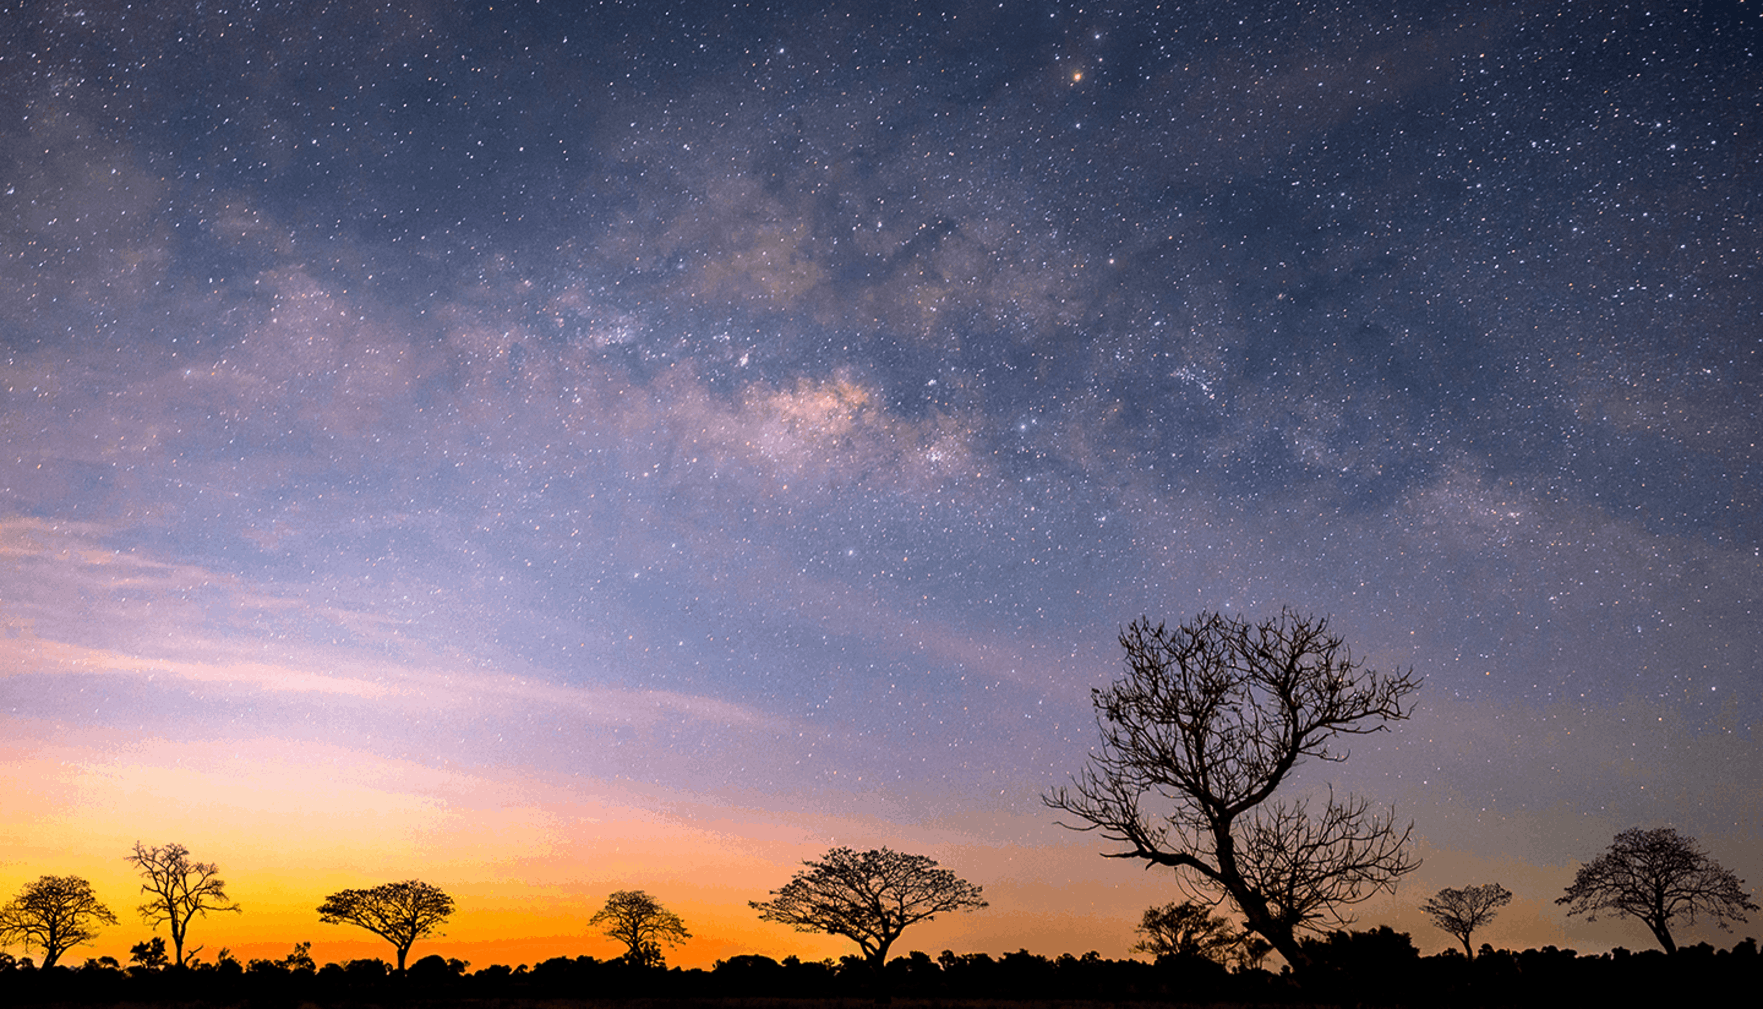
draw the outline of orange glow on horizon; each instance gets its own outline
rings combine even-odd
[[[484,965],[534,963],[556,956],[617,957],[623,949],[585,924],[614,889],[645,889],[685,919],[694,938],[666,952],[673,966],[702,967],[743,952],[821,960],[855,952],[850,942],[761,922],[747,905],[785,883],[802,861],[840,843],[924,851],[984,888],[992,907],[916,926],[895,950],[1066,953],[1126,957],[1144,907],[1185,898],[1172,875],[1100,857],[1094,840],[994,814],[911,828],[879,819],[823,816],[750,805],[750,798],[644,792],[602,781],[555,784],[510,769],[442,769],[322,743],[268,739],[173,742],[12,719],[0,751],[0,897],[45,873],[84,875],[122,921],[70,955],[127,957],[127,948],[150,934],[135,914],[139,882],[123,859],[134,843],[184,843],[197,859],[216,862],[243,914],[213,914],[192,925],[191,940],[208,959],[225,946],[241,959],[284,957],[295,942],[310,942],[318,962],[393,956],[387,943],[356,928],[319,924],[314,908],[330,891],[421,877],[453,894],[460,909],[438,937],[417,944],[414,958],[436,953]],[[1415,910],[1422,896],[1441,886],[1498,878],[1522,894],[1487,931],[1486,940],[1512,948],[1571,944],[1555,910],[1531,894],[1559,892],[1572,867],[1489,862],[1422,844],[1427,876],[1357,909],[1364,926],[1385,922],[1410,933],[1423,951],[1436,952],[1452,943]],[[1035,844],[987,839],[1020,835],[1048,838]],[[1554,830],[1542,821],[1517,829]]]
[[[184,843],[196,859],[216,862],[243,914],[212,914],[192,925],[190,942],[210,958],[223,946],[242,959],[283,957],[295,942],[309,942],[318,961],[392,956],[385,942],[356,928],[319,924],[314,909],[329,891],[415,877],[454,894],[460,909],[440,937],[418,944],[412,956],[437,953],[474,962],[535,963],[552,956],[616,957],[623,949],[585,925],[613,889],[644,888],[685,918],[694,938],[667,953],[671,965],[704,967],[738,953],[833,959],[855,950],[848,941],[761,922],[747,904],[786,882],[801,862],[837,843],[888,831],[889,824],[787,815],[701,799],[656,801],[602,786],[598,794],[562,788],[519,775],[440,770],[324,744],[273,740],[183,743],[126,739],[92,729],[76,735],[56,727],[13,722],[37,743],[0,750],[6,773],[0,888],[9,893],[39,874],[85,875],[122,922],[71,956],[126,955],[149,931],[134,915],[139,882],[123,859],[134,843]],[[901,940],[901,949],[1013,949],[1066,931],[1086,916],[1009,910],[996,910],[922,924]],[[1017,872],[1038,860],[1033,852],[934,843],[896,840],[892,844],[930,851],[966,876],[983,879],[1014,861]],[[1116,922],[1112,942],[1088,942],[1121,952],[1125,933]],[[992,887],[1001,895],[1014,889],[1007,877]]]

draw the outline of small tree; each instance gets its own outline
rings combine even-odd
[[[190,862],[188,849],[176,842],[162,847],[147,847],[136,841],[132,855],[126,858],[146,878],[141,890],[150,897],[138,909],[144,921],[156,928],[163,923],[169,926],[175,953],[175,966],[182,967],[186,962],[185,941],[189,924],[196,915],[214,911],[242,912],[242,908],[230,902],[215,863]]]
[[[77,876],[43,876],[24,888],[0,910],[0,946],[21,943],[28,953],[33,944],[44,951],[43,969],[53,967],[68,949],[95,939],[98,924],[118,924],[115,915],[96,898],[89,881]]]
[[[1226,918],[1212,915],[1207,905],[1186,901],[1146,909],[1136,930],[1142,939],[1132,947],[1132,952],[1142,952],[1154,957],[1175,956],[1197,956],[1223,963],[1230,962],[1232,948],[1237,945],[1237,937]]]
[[[276,966],[288,971],[310,971],[316,973],[318,965],[310,953],[311,941],[295,943],[287,956],[274,962]]]
[[[1642,920],[1669,954],[1677,949],[1668,925],[1677,917],[1693,924],[1698,914],[1705,914],[1725,931],[1732,921],[1747,921],[1745,912],[1759,910],[1745,892],[1743,881],[1711,859],[1695,841],[1668,827],[1653,830],[1627,829],[1616,835],[1610,848],[1580,870],[1557,904],[1571,904],[1568,915],[1582,914],[1594,922],[1597,913],[1608,910]]]
[[[140,968],[147,970],[160,970],[168,964],[168,958],[163,937],[155,936],[148,940],[143,941],[132,946],[130,952],[130,962]]]
[[[604,934],[625,944],[628,949],[623,958],[634,966],[659,967],[665,965],[660,943],[676,945],[691,937],[680,916],[668,910],[643,890],[614,892],[608,899],[604,907],[589,919],[588,925],[604,925]]]
[[[749,902],[763,920],[790,925],[800,931],[841,935],[858,943],[876,982],[878,999],[885,997],[885,963],[889,948],[905,928],[945,912],[976,910],[987,906],[980,887],[966,882],[925,856],[900,853],[884,848],[859,853],[843,847],[830,850],[821,861],[805,861],[806,871],[800,871],[767,902]]]
[[[1139,859],[1176,869],[1202,890],[1229,896],[1248,924],[1300,971],[1310,963],[1295,934],[1324,920],[1347,923],[1343,908],[1388,889],[1419,864],[1407,851],[1412,825],[1398,827],[1392,814],[1377,814],[1364,799],[1330,797],[1317,812],[1303,801],[1275,800],[1274,795],[1306,757],[1335,762],[1346,757],[1330,747],[1336,736],[1380,732],[1388,721],[1407,718],[1418,683],[1409,672],[1386,675],[1365,668],[1322,620],[1284,612],[1260,623],[1205,611],[1172,632],[1141,617],[1120,634],[1128,674],[1107,689],[1091,691],[1103,744],[1071,786],[1047,794],[1046,805],[1076,815],[1075,829],[1094,830],[1125,847],[1104,857]]]
[[[378,886],[367,890],[349,889],[330,894],[317,909],[323,924],[351,924],[368,930],[392,943],[397,951],[397,971],[404,972],[408,952],[416,941],[434,934],[454,911],[454,901],[448,894],[429,884],[415,879]]]
[[[1273,950],[1272,945],[1261,936],[1247,929],[1241,929],[1236,932],[1234,938],[1235,945],[1231,951],[1230,964],[1240,971],[1260,969],[1262,963]]]
[[[1472,960],[1475,954],[1470,940],[1474,931],[1493,920],[1499,909],[1511,901],[1513,895],[1498,883],[1490,883],[1461,889],[1445,888],[1422,904],[1421,908],[1436,926],[1456,937],[1463,943],[1467,956]]]

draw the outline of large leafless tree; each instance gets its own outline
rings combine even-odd
[[[368,890],[349,889],[330,894],[317,909],[322,923],[357,925],[393,943],[397,953],[397,971],[404,972],[408,952],[415,942],[434,934],[454,912],[454,901],[447,893],[432,885],[415,879],[379,885]]]
[[[1511,901],[1513,895],[1497,882],[1476,886],[1443,889],[1421,905],[1421,909],[1437,927],[1456,937],[1463,943],[1467,956],[1473,960],[1474,954],[1471,938],[1474,931],[1492,921],[1499,909]]]
[[[588,921],[590,925],[603,925],[606,936],[626,944],[625,961],[638,966],[663,966],[662,942],[675,945],[691,937],[682,919],[642,890],[614,892],[608,899],[607,904]]]
[[[1742,879],[1712,860],[1693,839],[1681,836],[1674,828],[1649,829],[1631,828],[1617,834],[1610,848],[1580,870],[1557,904],[1571,904],[1568,915],[1584,914],[1591,921],[1603,910],[1634,917],[1646,923],[1667,953],[1677,949],[1668,925],[1677,917],[1691,923],[1704,914],[1725,930],[1731,921],[1747,921],[1745,912],[1759,909],[1746,893]]]
[[[885,993],[884,967],[889,948],[907,927],[946,912],[975,910],[987,906],[979,886],[968,883],[926,856],[901,853],[884,848],[858,852],[844,847],[833,849],[820,861],[810,861],[782,888],[772,892],[770,901],[749,903],[764,920],[791,925],[798,930],[845,936],[858,944],[876,980],[878,999]]]
[[[177,843],[152,848],[136,842],[132,854],[126,858],[145,877],[142,890],[149,898],[138,909],[144,921],[156,928],[160,924],[168,924],[175,952],[174,965],[182,968],[186,962],[185,941],[189,924],[194,917],[212,911],[242,912],[241,908],[228,898],[216,864],[190,861],[188,849]]]
[[[115,915],[97,899],[89,882],[78,876],[44,876],[26,886],[0,910],[0,947],[18,942],[28,950],[34,946],[43,950],[42,968],[53,967],[68,949],[96,938],[99,924],[118,924]]]
[[[1411,831],[1361,798],[1328,796],[1317,808],[1305,800],[1277,797],[1291,773],[1308,759],[1342,761],[1347,754],[1332,747],[1337,737],[1373,733],[1409,715],[1419,682],[1410,671],[1384,675],[1364,667],[1323,619],[1287,611],[1257,624],[1226,614],[1203,612],[1187,625],[1172,629],[1140,618],[1121,633],[1128,673],[1109,687],[1091,692],[1103,743],[1071,785],[1047,794],[1047,805],[1075,816],[1074,829],[1094,830],[1122,847],[1106,857],[1139,859],[1178,870],[1190,886],[1231,899],[1251,930],[1263,936],[1299,971],[1310,965],[1295,933],[1322,921],[1347,922],[1343,908],[1388,889],[1419,864],[1407,850]]]

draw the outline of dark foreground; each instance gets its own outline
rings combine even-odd
[[[1617,951],[1594,956],[1548,947],[1518,952],[1483,949],[1473,962],[1457,952],[1421,958],[1406,935],[1386,930],[1335,934],[1317,947],[1319,967],[1302,978],[1260,970],[1232,971],[1200,958],[1167,958],[1156,962],[1029,954],[910,955],[890,962],[884,982],[896,1009],[1096,1009],[1140,1005],[1324,1007],[1328,1006],[1467,1007],[1715,1005],[1729,1003],[1734,991],[1752,996],[1763,987],[1763,958],[1751,938],[1724,950],[1701,944],[1674,953]],[[552,959],[532,967],[493,965],[473,972],[461,961],[426,956],[401,976],[377,959],[316,967],[282,961],[223,962],[190,969],[121,969],[102,961],[39,971],[0,955],[0,1006],[261,1007],[268,1009],[364,1009],[383,1006],[490,1009],[860,1009],[875,1005],[875,979],[854,957],[838,963],[736,956],[708,971],[643,967],[585,957]]]

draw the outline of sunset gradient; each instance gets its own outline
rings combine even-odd
[[[1567,919],[1554,899],[1620,829],[1673,825],[1748,882],[1763,882],[1763,313],[1756,171],[1763,77],[1754,4],[1615,13],[1572,4],[1402,5],[1394,14],[1297,5],[563,3],[140,5],[104,0],[0,8],[0,900],[44,874],[85,876],[122,922],[68,957],[118,956],[145,937],[130,847],[178,842],[219,868],[242,911],[192,925],[202,957],[392,957],[387,942],[316,916],[326,893],[419,877],[456,898],[454,920],[414,949],[486,965],[621,952],[585,923],[614,890],[646,890],[692,930],[667,961],[691,968],[742,953],[838,958],[854,945],[761,922],[748,906],[835,845],[923,853],[983,889],[989,908],[913,927],[895,950],[1128,954],[1143,909],[1187,896],[1172,873],[1104,857],[1102,839],[1061,828],[1040,797],[1080,768],[1097,737],[1089,691],[1121,673],[1120,627],[1213,611],[1328,615],[1357,658],[1424,679],[1414,717],[1298,774],[1298,791],[1354,790],[1412,820],[1421,869],[1357,912],[1435,952],[1454,945],[1418,908],[1437,889],[1499,881],[1516,896],[1476,938],[1499,946],[1648,947],[1638,923]],[[1735,941],[1704,923],[1678,941]]]

